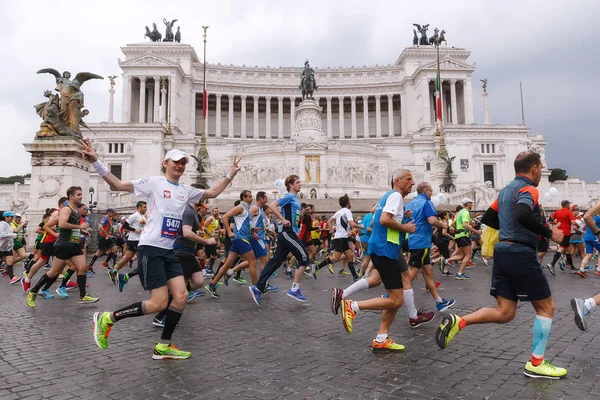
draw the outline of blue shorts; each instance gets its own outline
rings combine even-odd
[[[500,296],[509,300],[516,301],[524,301],[541,300],[551,297],[551,291],[547,280],[538,259],[536,250],[530,249],[522,249],[527,246],[512,245],[513,249],[495,249],[490,294],[495,297]]]
[[[596,240],[597,241],[590,241],[586,240],[585,242],[586,248],[586,253],[589,254],[593,254],[594,250],[595,249],[599,251],[600,253],[600,242]]]
[[[229,251],[235,253],[239,255],[242,255],[252,251],[252,247],[247,239],[232,239],[231,244]]]
[[[266,246],[263,240],[261,239],[256,240],[252,239],[250,241],[251,246],[256,258],[259,258],[267,255],[267,251]]]

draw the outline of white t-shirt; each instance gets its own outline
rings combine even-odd
[[[182,217],[187,203],[195,203],[200,201],[204,194],[204,190],[181,184],[174,184],[170,182],[163,176],[153,176],[132,181],[135,196],[146,198],[148,204],[147,221],[140,237],[139,246],[145,245],[167,249],[172,249],[174,241],[181,227]]]
[[[130,227],[134,229],[138,229],[143,231],[146,224],[146,219],[143,215],[136,211],[135,213],[129,216],[126,220]],[[127,240],[132,241],[139,241],[140,239],[141,233],[139,234],[134,231],[130,231],[128,235]]]
[[[347,208],[342,208],[335,213],[333,217],[336,222],[336,230],[334,235],[334,239],[343,238],[348,238],[348,233],[351,229],[349,221],[353,221],[352,212]]]
[[[386,202],[382,212],[391,213],[395,222],[401,223],[402,221],[404,208],[403,207],[403,200],[402,195],[398,192],[390,194],[386,200]]]

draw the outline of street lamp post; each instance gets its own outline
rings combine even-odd
[[[89,207],[90,212],[93,212],[93,208],[97,208],[97,202],[94,202],[93,200],[93,196],[95,192],[95,190],[94,188],[90,186],[89,189],[90,198],[89,203]]]

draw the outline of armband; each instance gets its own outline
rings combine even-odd
[[[107,166],[102,161],[98,160],[94,162],[93,161],[92,165],[96,171],[101,177],[105,177],[106,176],[110,173]]]
[[[233,177],[229,174],[231,173],[227,173],[226,178],[230,180],[231,182],[233,179]]]

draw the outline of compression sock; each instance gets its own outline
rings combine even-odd
[[[331,262],[330,258],[328,257],[326,257],[323,261],[316,266],[316,269],[319,270],[326,265],[330,264]]]
[[[46,283],[43,288],[43,290],[47,290],[55,283],[59,276],[58,274],[57,276],[52,278],[53,277],[48,277],[49,280]]]
[[[360,279],[351,285],[346,289],[343,290],[342,295],[342,299],[345,299],[349,297],[355,293],[368,289],[369,287],[368,281],[365,279]]]
[[[8,265],[7,263],[6,270],[10,280],[11,279],[14,277],[14,266],[12,265]]]
[[[566,254],[566,260],[568,265],[572,267],[574,266],[573,264],[572,255],[570,254]]]
[[[134,268],[133,270],[128,273],[127,274],[129,278],[130,278],[139,274],[139,272],[138,268]]]
[[[413,319],[417,318],[418,313],[416,308],[415,305],[414,296],[414,292],[412,288],[411,289],[403,291],[404,295],[404,302],[406,305],[409,314],[409,318]]]
[[[81,275],[78,274],[77,277],[77,281],[80,294],[80,298],[82,298],[86,296],[86,275],[85,273]]]
[[[553,259],[551,263],[551,264],[553,267],[560,258],[561,257],[561,253],[557,251],[557,253],[556,251],[553,257]]]
[[[173,333],[182,315],[183,310],[170,306],[166,312],[166,318],[165,325],[161,337],[161,343],[169,343],[171,339]]]
[[[146,314],[146,310],[145,301],[143,302],[138,302],[111,313],[111,321],[115,322],[125,318],[142,316]]]
[[[533,328],[533,343],[532,356],[531,361],[534,366],[539,366],[544,359],[544,354],[547,344],[548,338],[550,334],[552,323],[552,319],[538,315],[536,315]]]
[[[60,287],[66,287],[67,284],[74,273],[75,271],[70,269],[63,275],[63,279],[61,284]]]
[[[98,258],[98,256],[96,256],[95,253],[91,260],[88,266],[88,268],[92,268],[94,264]]]
[[[354,262],[349,261],[348,260],[347,265],[354,279],[358,279],[354,265]]]

